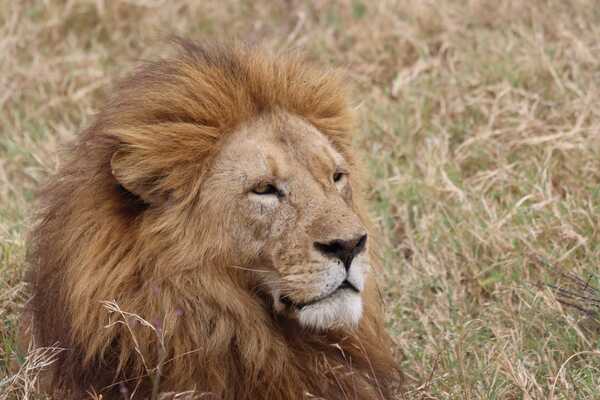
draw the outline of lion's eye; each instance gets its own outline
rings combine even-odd
[[[333,180],[335,183],[339,183],[341,181],[345,174],[343,172],[337,171],[333,174]]]
[[[252,189],[252,193],[259,195],[275,195],[279,196],[281,193],[280,191],[275,185],[266,183],[261,183]]]

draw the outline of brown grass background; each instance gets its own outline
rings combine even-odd
[[[388,321],[408,383],[401,399],[600,399],[600,217],[600,4],[594,0],[447,0],[234,1],[100,0],[58,1],[0,0],[0,399],[44,398],[36,392],[36,374],[52,354],[17,350],[16,335],[18,314],[28,295],[22,282],[27,233],[36,188],[60,163],[59,147],[88,125],[115,81],[142,60],[168,54],[170,45],[164,40],[170,33],[197,39],[243,39],[276,49],[299,48],[318,63],[345,68],[352,85],[362,124],[355,143],[369,167],[372,213],[384,234],[384,290]]]

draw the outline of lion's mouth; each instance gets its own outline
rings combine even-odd
[[[287,296],[284,295],[280,297],[280,302],[286,306],[286,307],[293,308],[300,310],[306,307],[323,301],[327,299],[332,297],[341,291],[348,290],[356,293],[360,293],[360,290],[348,280],[345,280],[335,289],[326,295],[320,296],[311,300],[307,302],[301,303],[297,303],[293,301]]]

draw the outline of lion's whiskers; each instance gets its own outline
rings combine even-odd
[[[236,269],[245,270],[253,272],[272,273],[274,272],[270,270],[265,270],[252,268],[244,267],[233,265],[229,265],[226,267]]]

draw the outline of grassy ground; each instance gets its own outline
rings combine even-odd
[[[110,84],[139,61],[165,53],[167,47],[160,39],[171,33],[194,38],[240,37],[274,47],[302,47],[315,61],[346,68],[354,83],[362,117],[362,131],[357,141],[370,167],[373,212],[384,234],[386,273],[384,279],[389,323],[408,382],[404,399],[600,399],[600,295],[592,288],[600,286],[600,8],[595,0],[358,1],[169,1],[156,0],[0,1],[0,399],[37,398],[26,357],[14,353],[16,315],[27,297],[22,281],[29,215],[34,190],[57,165],[59,144],[72,138],[90,119],[110,90]],[[8,372],[9,363],[23,368],[17,375]],[[559,285],[563,290],[554,290],[544,284]]]

